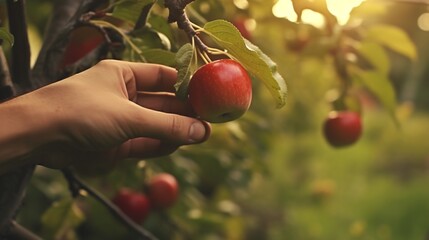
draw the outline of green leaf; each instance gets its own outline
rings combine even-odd
[[[69,236],[74,230],[77,226],[81,224],[84,219],[84,215],[71,198],[65,198],[58,202],[55,202],[42,216],[42,221],[44,233],[47,239],[65,239],[65,236]]]
[[[350,15],[351,19],[356,18],[367,18],[373,16],[379,16],[385,14],[388,10],[385,3],[381,2],[373,1],[367,2],[369,1],[364,1],[357,7],[356,7],[351,11]]]
[[[394,51],[403,55],[413,60],[417,59],[417,51],[415,45],[405,31],[398,27],[390,25],[382,24],[378,24],[380,25],[375,25],[368,28],[367,32],[367,39],[374,41],[387,47]]]
[[[175,58],[176,57],[175,53],[162,49],[145,49],[147,50],[142,50],[142,53],[147,62],[152,63],[160,64],[172,67],[175,67],[176,63]]]
[[[176,68],[178,71],[178,80],[175,85],[176,91],[176,96],[182,99],[186,99],[188,92],[188,86],[192,75],[195,71],[197,67],[194,60],[195,60],[194,48],[191,44],[187,43],[180,48],[176,54],[176,59],[175,57],[176,64]]]
[[[376,43],[372,42],[364,41],[365,42],[361,42],[357,49],[362,57],[363,57],[378,71],[382,73],[387,75],[390,69],[390,61],[388,56],[384,48],[380,45]]]
[[[351,68],[350,71],[355,80],[356,80],[363,84],[368,90],[374,94],[389,113],[396,123],[398,123],[395,112],[396,112],[397,103],[396,98],[396,94],[393,86],[387,75],[376,71],[370,70],[372,71],[367,71],[355,68]]]
[[[204,26],[204,32],[208,34],[219,46],[227,50],[227,51],[234,59],[238,61],[255,77],[263,82],[275,99],[277,107],[279,108],[285,105],[287,93],[287,89],[286,82],[277,70],[277,65],[265,54],[256,46],[247,40],[243,39],[240,33],[234,25],[229,22],[222,20],[217,20],[206,23]]]
[[[141,49],[159,48],[161,49],[170,50],[171,48],[171,44],[169,39],[163,34],[154,30],[145,28],[144,29],[137,31],[136,31],[132,34],[133,36],[132,40],[136,46],[137,46]]]
[[[112,16],[132,23],[136,23],[140,16],[142,9],[147,5],[152,4],[156,1],[154,0],[122,0],[124,1],[119,1],[117,5],[115,7],[112,13]]]
[[[150,28],[165,35],[170,41],[171,43],[173,40],[173,34],[171,29],[171,25],[167,22],[165,17],[154,14],[150,14],[148,21]]]
[[[13,46],[14,42],[14,36],[11,34],[9,32],[6,28],[2,27],[0,27],[0,39],[6,42],[12,46]]]

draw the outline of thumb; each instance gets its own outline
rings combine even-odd
[[[211,129],[209,123],[194,118],[172,113],[166,113],[137,106],[139,109],[138,116],[135,116],[134,132],[137,137],[147,137],[165,140],[171,142],[179,144],[189,144],[200,143],[208,139]]]

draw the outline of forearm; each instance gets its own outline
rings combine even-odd
[[[43,147],[56,139],[52,130],[55,126],[53,118],[55,118],[48,106],[43,106],[42,101],[31,94],[28,94],[0,104],[0,174],[22,165],[29,164],[37,164],[37,162],[32,162],[30,156]]]

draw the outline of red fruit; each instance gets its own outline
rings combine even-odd
[[[221,123],[231,121],[239,118],[247,111],[250,106],[252,98],[252,86],[250,77],[244,68],[236,61],[229,59],[222,59],[204,65],[197,70],[192,77],[188,87],[189,95],[189,99],[194,111],[202,119],[214,123]]]
[[[147,196],[141,193],[126,188],[122,188],[117,192],[112,201],[116,206],[123,211],[123,213],[136,222],[141,223],[148,215],[150,211],[151,205],[150,207],[150,202]]]
[[[241,33],[242,37],[247,38],[245,39],[251,40],[252,36],[251,32],[247,26],[246,23],[247,19],[243,17],[240,17],[233,20],[232,23],[237,29]]]
[[[309,44],[310,40],[308,36],[300,36],[295,39],[287,43],[288,47],[291,51],[296,52],[298,53],[303,51]]]
[[[329,144],[335,147],[339,147],[346,146],[350,145],[356,142],[360,137],[362,130],[361,116],[358,113],[349,111],[337,112],[334,111],[330,113],[327,119],[324,124],[324,133],[325,137]]]
[[[94,27],[87,26],[83,26],[75,29],[72,31],[69,40],[69,42],[65,50],[63,58],[61,64],[61,68],[72,64],[79,60],[89,53],[105,41],[103,33],[98,29]]]
[[[167,173],[163,173],[153,177],[150,181],[148,187],[148,194],[152,205],[156,208],[162,209],[170,207],[175,203],[178,197],[178,184],[174,176]]]

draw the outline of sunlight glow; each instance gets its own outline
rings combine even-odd
[[[293,7],[292,2],[289,0],[279,0],[273,7],[272,11],[274,16],[280,18],[285,18],[289,20],[289,21],[296,22],[297,20],[297,15],[294,10]]]
[[[327,0],[328,9],[333,15],[337,17],[339,24],[344,25],[348,20],[352,9],[360,5],[363,1],[364,0]]]
[[[328,9],[338,20],[339,24],[344,25],[348,20],[350,16],[352,9],[360,5],[364,0],[327,0]],[[297,16],[293,9],[292,0],[279,0],[273,7],[272,11],[274,15],[279,18],[285,18],[290,21],[297,22]],[[324,26],[324,20],[319,13],[312,11],[308,10],[304,10],[302,18],[303,22],[311,24],[317,27],[321,27]],[[312,0],[317,1],[319,0]]]
[[[429,13],[423,13],[423,14],[419,16],[418,21],[418,26],[421,30],[425,31],[429,31]]]
[[[234,0],[233,2],[236,7],[240,9],[247,9],[249,5],[249,4],[248,0]]]
[[[325,19],[322,14],[319,13],[311,10],[310,10],[307,9],[302,12],[302,22],[305,23],[310,24],[318,28],[321,28],[325,26]]]

